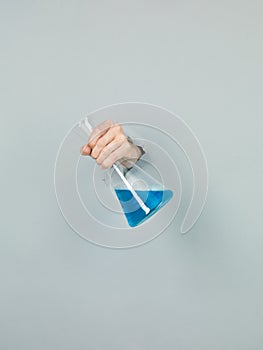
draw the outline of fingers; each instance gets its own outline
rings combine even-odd
[[[114,122],[111,120],[106,120],[94,128],[89,138],[88,144],[91,148],[95,147],[97,140],[107,132],[112,125],[114,125]]]
[[[92,147],[96,146],[96,142],[98,139],[100,137],[109,130],[110,126],[114,124],[112,120],[106,120],[95,128],[94,128],[89,137],[88,143],[80,148],[80,151],[81,155],[88,156],[86,155],[91,155]]]
[[[117,125],[112,125],[105,134],[99,138],[98,138],[94,148],[92,150],[91,156],[96,159],[97,159],[102,151],[104,151],[104,148],[115,140],[118,141],[124,142],[126,139],[125,135],[122,133],[122,129],[121,126]]]
[[[91,151],[91,148],[87,145],[85,145],[81,147],[80,150],[81,155],[88,156],[86,155],[90,155]]]
[[[124,157],[126,157],[127,149],[129,147],[128,143],[121,143],[121,145],[112,152],[102,161],[101,166],[103,169],[107,169],[111,167],[115,162],[123,158]]]
[[[122,144],[123,143],[122,139],[116,140],[108,144],[101,152],[96,160],[99,165],[103,165],[101,164],[109,157],[111,153],[118,149]]]
[[[90,136],[87,144],[81,147],[80,151],[82,155],[89,155],[96,160],[101,167],[105,169],[109,168],[117,161],[124,158],[131,158],[132,154],[132,146],[130,142],[128,142],[127,138],[124,133],[121,126],[118,124],[114,124],[113,120],[107,120],[95,127]]]

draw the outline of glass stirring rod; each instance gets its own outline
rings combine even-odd
[[[135,199],[138,203],[141,208],[145,213],[147,215],[150,211],[150,210],[145,204],[136,192],[132,186],[129,182],[125,177],[117,165],[117,164],[114,163],[113,166],[114,169],[120,177],[125,184],[128,189],[132,194]],[[84,120],[85,127],[86,127],[91,134],[92,131],[92,127],[88,120],[87,116]],[[81,121],[79,124],[80,128],[81,126]]]

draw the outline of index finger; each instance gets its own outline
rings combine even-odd
[[[96,144],[97,140],[107,132],[110,128],[110,127],[114,125],[114,122],[111,120],[105,120],[105,121],[95,127],[92,131],[89,137],[88,144],[92,149]]]

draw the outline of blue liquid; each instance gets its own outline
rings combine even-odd
[[[140,224],[149,218],[154,214],[162,207],[172,198],[173,194],[172,190],[152,190],[148,191],[136,190],[136,192],[150,210],[149,214],[145,214],[144,210],[141,208],[136,200],[128,189],[115,189],[116,194],[119,200],[127,220],[129,225],[132,227],[134,227]]]

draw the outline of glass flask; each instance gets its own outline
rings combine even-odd
[[[108,179],[107,184],[108,182],[114,191],[120,204],[129,226],[136,227],[144,222],[159,211],[163,206],[169,202],[173,195],[173,191],[165,188],[163,184],[158,181],[147,172],[148,165],[147,162],[141,161],[136,164],[131,163],[132,167],[128,169],[123,166],[119,162],[116,165],[123,175],[126,181],[117,173],[116,169],[112,168],[107,172]],[[125,163],[130,162],[126,160]]]
[[[124,160],[116,162],[106,173],[106,181],[115,193],[124,214],[130,227],[135,227],[141,224],[158,212],[172,197],[174,193],[170,190],[165,188],[163,184],[158,181],[146,171],[150,164],[139,160],[136,164],[125,158],[125,166],[122,165]],[[87,118],[86,118],[79,123],[79,128],[84,134],[89,136],[92,131],[92,127]],[[141,166],[138,165],[140,162]]]

